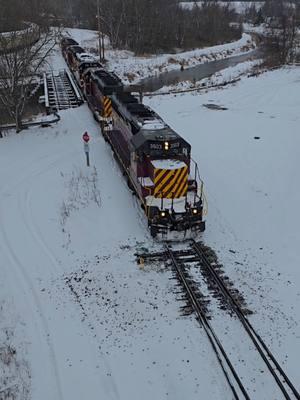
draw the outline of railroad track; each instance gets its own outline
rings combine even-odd
[[[239,293],[231,284],[207,253],[205,246],[192,240],[188,249],[174,250],[166,244],[163,252],[138,255],[145,260],[166,261],[171,266],[184,292],[187,305],[181,309],[187,314],[194,312],[200,324],[203,328],[225,376],[227,382],[235,399],[245,399],[249,400],[255,398],[261,399],[262,392],[258,397],[253,397],[253,393],[248,386],[249,380],[240,374],[241,367],[238,363],[233,361],[231,356],[220,339],[221,335],[216,330],[209,314],[207,304],[207,296],[202,293],[198,284],[191,273],[191,265],[199,264],[204,281],[212,287],[214,291],[218,291],[226,305],[225,309],[229,311],[231,316],[235,316],[243,337],[251,344],[251,354],[257,361],[256,365],[263,365],[270,374],[263,375],[264,382],[267,379],[272,390],[277,393],[276,397],[265,397],[271,400],[284,399],[289,400],[300,399],[300,394],[290,380],[277,360],[247,317],[249,310],[245,309]],[[260,379],[263,371],[257,371]]]
[[[67,70],[63,70],[55,73],[52,71],[44,74],[44,81],[45,103],[47,109],[53,109],[57,111],[76,107],[83,103],[83,100],[72,75]]]

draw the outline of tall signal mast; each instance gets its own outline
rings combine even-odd
[[[99,52],[99,56],[100,62],[104,62],[105,58],[104,40],[104,36],[103,29],[101,32],[101,25],[100,6],[100,0],[97,0],[97,16],[98,34],[98,40]]]

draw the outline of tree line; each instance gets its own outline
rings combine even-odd
[[[236,16],[229,5],[223,5],[214,0],[205,0],[201,6],[195,5],[190,9],[183,9],[176,0],[99,0],[100,8],[100,21],[101,29],[110,39],[112,47],[131,50],[137,54],[150,53],[169,52],[178,49],[189,49],[223,43],[237,39],[241,36],[241,27],[231,24],[236,20]],[[15,25],[16,21],[27,20],[43,23],[61,24],[65,26],[82,27],[96,30],[98,25],[97,16],[97,0],[88,0],[84,2],[77,0],[0,0],[0,17],[6,20],[8,24]]]
[[[110,39],[112,47],[131,50],[137,54],[169,52],[184,50],[218,44],[235,40],[241,36],[241,25],[233,22],[242,22],[229,4],[215,0],[204,0],[200,5],[194,4],[191,8],[187,9],[181,7],[177,0],[99,0],[100,10],[100,23],[101,29]],[[0,31],[11,30],[21,26],[23,21],[33,21],[43,26],[48,25],[59,25],[94,29],[98,28],[97,13],[97,0],[42,0],[0,0]],[[266,43],[269,55],[276,58],[280,64],[292,60],[295,56],[295,47],[297,32],[297,28],[300,24],[300,2],[291,0],[266,0],[262,8],[257,9],[254,5],[250,6],[245,13],[246,20],[258,24],[265,22],[269,28],[269,33]]]
[[[169,52],[178,49],[188,49],[218,44],[234,40],[241,37],[241,28],[231,24],[237,18],[229,6],[224,6],[215,1],[205,1],[200,7],[196,4],[190,9],[185,9],[180,6],[177,1],[171,0],[101,0],[101,27],[109,37],[113,48],[124,48],[132,51],[137,54],[150,53]],[[82,17],[88,21],[89,26],[95,26],[95,0],[90,0],[90,8],[86,10],[86,15]]]
[[[265,44],[267,62],[274,65],[278,64],[280,65],[289,62],[295,61],[299,56],[297,53],[298,44],[299,37],[298,30],[300,26],[300,1],[282,0],[265,0],[265,1],[262,7],[258,9],[253,4],[245,11],[245,19],[257,25],[264,23],[266,28],[266,35],[264,40]]]
[[[33,22],[37,23],[44,26],[49,24],[49,15],[51,15],[53,8],[50,0],[0,0],[0,32],[14,31],[15,30],[24,28],[24,21]]]
[[[54,25],[97,29],[98,21],[103,31],[109,36],[112,47],[131,50],[138,54],[168,52],[190,49],[223,43],[239,38],[242,30],[237,16],[229,4],[222,5],[216,1],[206,0],[199,7],[196,3],[189,9],[184,9],[174,0],[99,0],[100,8],[100,20],[96,20],[97,10],[97,0],[86,0],[84,4],[78,0],[0,0],[0,108],[13,118],[19,131],[22,126],[21,121],[25,105],[32,94],[32,86],[35,78],[46,61],[59,36],[59,32],[48,28]],[[252,18],[259,22],[264,22],[268,28],[266,40],[267,55],[272,64],[282,64],[294,60],[296,56],[297,28],[300,20],[300,9],[299,2],[294,4],[286,0],[266,0],[263,7],[259,10],[249,9],[244,17],[248,20]],[[34,29],[20,35],[17,31],[25,27],[29,21],[34,23]],[[9,42],[1,32],[11,31]],[[18,49],[12,52],[12,48]]]

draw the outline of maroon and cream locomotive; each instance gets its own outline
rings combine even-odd
[[[67,45],[68,38],[63,38],[61,45],[66,61],[72,70],[95,117],[101,123],[102,133],[105,140],[109,142],[126,177],[130,188],[138,197],[146,215],[152,236],[160,234],[167,235],[172,231],[181,232],[185,235],[204,231],[205,227],[204,214],[204,202],[203,183],[200,177],[197,165],[191,158],[191,145],[165,123],[160,116],[147,106],[138,102],[137,98],[124,90],[124,86],[119,78],[113,73],[108,71],[76,44]],[[82,54],[86,55],[83,60]]]

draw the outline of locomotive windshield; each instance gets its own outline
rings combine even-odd
[[[151,142],[153,141],[148,142],[148,154],[152,157],[159,157],[168,158],[176,156],[183,156],[187,157],[189,155],[190,151],[190,146],[185,142],[178,139],[176,140],[168,141],[170,140],[159,141]]]

